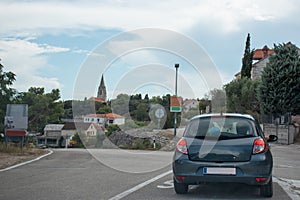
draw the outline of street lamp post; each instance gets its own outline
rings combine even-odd
[[[176,73],[175,82],[175,95],[177,99],[177,86],[178,72],[179,64],[175,64]],[[174,115],[174,137],[176,137],[177,120],[177,112],[175,112]]]

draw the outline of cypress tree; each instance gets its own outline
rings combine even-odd
[[[244,78],[251,78],[252,61],[253,59],[253,50],[250,50],[250,34],[248,33],[246,41],[246,44],[243,59],[242,57],[242,62],[241,77]]]

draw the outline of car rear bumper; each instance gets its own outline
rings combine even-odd
[[[272,156],[267,153],[255,155],[252,156],[250,161],[244,162],[225,162],[221,163],[211,162],[206,162],[190,161],[187,155],[181,154],[176,152],[174,155],[173,167],[173,171],[174,177],[176,181],[192,185],[207,182],[232,182],[243,183],[251,185],[263,185],[269,182],[272,175]],[[236,168],[236,174],[234,175],[204,174],[203,169],[206,167],[213,167],[232,168]],[[255,178],[266,178],[266,180],[258,182]]]

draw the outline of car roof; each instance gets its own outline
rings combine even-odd
[[[190,120],[192,120],[200,118],[215,117],[237,117],[244,118],[252,120],[255,120],[252,116],[247,114],[233,113],[214,113],[210,114],[203,114],[195,116]]]

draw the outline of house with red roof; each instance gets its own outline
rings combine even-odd
[[[261,49],[256,49],[253,54],[253,61],[257,61],[254,63],[253,63],[251,71],[251,79],[256,79],[260,77],[261,77],[263,69],[265,68],[269,60],[269,56],[274,53],[274,51],[273,49],[269,49],[267,45],[266,45]]]
[[[104,114],[89,114],[85,116],[84,117],[84,123],[95,123],[109,125],[115,124],[116,125],[120,125],[125,124],[125,117],[122,116],[114,113],[108,113]]]
[[[251,79],[256,79],[261,77],[263,70],[267,65],[268,61],[269,63],[270,54],[271,56],[274,52],[274,50],[269,48],[266,44],[263,48],[254,50],[253,55],[253,62],[251,72]],[[241,72],[239,72],[234,76],[237,78],[241,78]],[[284,45],[290,45],[293,43],[289,42]],[[300,49],[298,49],[299,54],[300,56]]]

